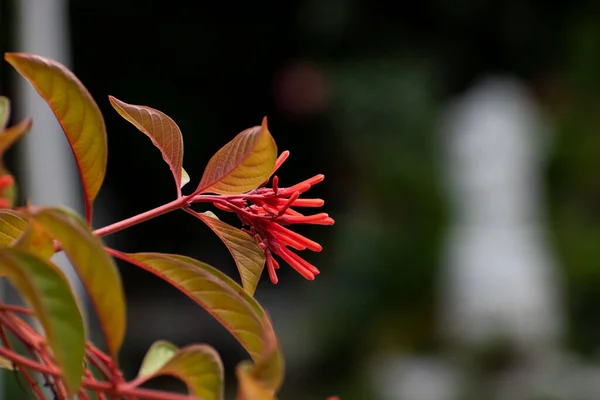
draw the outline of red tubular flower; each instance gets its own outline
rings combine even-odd
[[[229,196],[220,196],[218,201],[214,202],[215,206],[222,210],[236,213],[244,225],[248,227],[245,231],[255,238],[265,253],[267,269],[270,279],[274,284],[278,282],[276,271],[280,266],[273,256],[276,255],[287,263],[306,279],[313,280],[320,272],[317,268],[296,254],[291,249],[301,251],[306,249],[317,252],[322,250],[321,245],[285,227],[290,225],[297,224],[332,225],[334,221],[327,213],[321,213],[310,215],[305,215],[293,209],[293,207],[301,207],[314,208],[323,206],[325,202],[321,199],[299,198],[314,185],[323,181],[325,175],[318,175],[290,187],[284,188],[279,187],[279,179],[274,174],[289,156],[289,151],[284,151],[278,158],[271,176],[258,188],[243,195]],[[271,187],[265,187],[271,179]]]

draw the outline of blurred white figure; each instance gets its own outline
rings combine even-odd
[[[373,387],[377,389],[378,400],[456,400],[456,395],[461,378],[460,373],[455,367],[444,360],[424,357],[410,357],[394,354],[382,356],[375,359],[375,367],[371,370]]]
[[[453,207],[451,211],[453,218],[447,244],[443,282],[442,328],[450,339],[465,345],[484,345],[495,339],[505,340],[526,353],[550,348],[560,338],[563,328],[560,283],[544,236],[541,164],[543,160],[543,144],[547,134],[535,105],[523,87],[515,80],[504,78],[491,78],[482,82],[451,106],[444,121],[442,134],[445,156],[444,170]]]

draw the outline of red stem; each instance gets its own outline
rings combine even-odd
[[[42,337],[23,321],[7,312],[0,312],[0,337],[5,347],[0,346],[0,357],[4,357],[16,365],[27,380],[37,398],[41,399],[45,398],[37,384],[26,369],[43,374],[49,383],[49,377],[53,378],[58,397],[62,399],[67,399],[66,392],[60,382],[61,370],[52,364],[52,359],[45,346]],[[103,353],[93,345],[87,344],[88,359],[104,373],[113,378],[117,377],[117,381],[107,382],[100,382],[94,379],[90,371],[86,371],[79,394],[82,400],[86,399],[85,390],[97,392],[100,399],[104,399],[106,395],[118,397],[129,397],[141,400],[202,400],[194,396],[169,393],[135,387],[139,382],[135,380],[129,383],[123,381],[118,371],[108,371],[104,368],[109,368],[113,360]],[[2,328],[8,329],[40,358],[41,362],[36,361],[16,353],[10,349],[10,344]]]
[[[14,305],[12,305],[0,304],[0,310],[3,311],[12,312],[20,314],[29,315],[33,315],[32,311],[25,307]]]
[[[109,382],[99,382],[85,377],[82,382],[82,387],[91,390],[117,396],[131,396],[147,400],[203,400],[194,396],[169,393],[165,393],[153,390],[132,387],[124,383],[116,386]],[[4,357],[19,366],[28,368],[32,370],[60,378],[61,373],[59,369],[54,367],[48,366],[29,359],[3,347],[0,347],[0,356]]]
[[[51,358],[44,347],[39,345],[44,343],[43,339],[27,324],[24,321],[10,313],[2,312],[0,315],[0,320],[2,332],[4,327],[8,328],[28,349],[32,356],[39,358],[42,363],[51,364]],[[22,373],[34,391],[38,392],[38,387],[36,382],[24,369]],[[66,399],[66,391],[59,382],[55,381],[55,389],[60,397]],[[8,350],[12,350],[8,338],[4,337],[3,342],[5,346]],[[42,374],[46,383],[51,383],[49,376],[43,373]],[[42,399],[44,398],[43,394],[39,391]]]
[[[91,382],[97,382],[94,376],[90,370],[86,368],[84,371],[84,374],[87,379]],[[96,393],[97,396],[99,400],[106,400],[106,395],[105,397],[104,393]]]
[[[161,206],[110,225],[96,230],[93,232],[98,236],[105,236],[122,230],[146,221],[156,217],[178,209],[183,207],[190,201],[189,196],[185,197],[181,197]]]
[[[254,195],[250,192],[249,194],[233,195],[196,195],[192,194],[187,196],[180,197],[175,200],[153,209],[126,219],[98,229],[93,233],[101,237],[117,232],[175,210],[187,207],[193,202],[218,202],[222,204],[232,205],[226,200],[230,199],[243,198],[249,199],[254,197],[262,199],[263,195]],[[238,211],[245,212],[237,207]]]
[[[31,388],[36,396],[38,398],[43,400],[44,396],[39,388],[37,383],[35,380],[25,368],[21,368],[20,372],[28,383]],[[3,344],[7,349],[12,350],[9,340],[3,327],[0,325],[0,337]]]

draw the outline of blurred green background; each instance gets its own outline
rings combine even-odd
[[[256,295],[272,316],[288,359],[288,373],[280,399],[321,399],[337,393],[343,400],[402,398],[383,389],[378,379],[389,355],[445,360],[454,350],[441,336],[438,280],[442,266],[444,241],[453,217],[445,187],[438,145],[439,123],[447,104],[488,74],[509,74],[525,85],[549,121],[547,147],[542,167],[544,231],[551,245],[562,281],[566,331],[559,346],[572,357],[593,366],[600,343],[600,150],[600,3],[592,1],[556,2],[516,0],[478,0],[415,2],[364,0],[308,0],[249,2],[126,0],[71,0],[68,5],[72,69],[93,94],[105,115],[109,137],[109,168],[96,210],[115,222],[173,199],[170,173],[149,141],[112,111],[106,95],[160,109],[178,122],[185,139],[185,167],[196,184],[209,157],[239,131],[259,123],[265,114],[280,150],[290,149],[292,155],[279,174],[284,186],[323,172],[326,180],[312,189],[314,197],[326,198],[325,210],[337,220],[333,227],[308,227],[300,232],[322,243],[324,252],[306,257],[323,271],[314,283],[305,281],[290,268],[282,267],[279,285],[272,286],[265,275]],[[225,361],[230,391],[234,388],[233,366],[247,356],[223,328],[182,295],[150,275],[127,265],[121,265],[129,307],[129,329],[121,360],[128,377],[134,375],[146,349],[158,338],[181,344],[207,342],[215,346]],[[183,213],[174,213],[108,238],[110,244],[126,251],[159,251],[185,254],[210,263],[235,276],[235,266],[224,246],[207,228]],[[509,344],[492,345],[468,351],[473,371],[466,368],[457,393],[436,399],[494,399],[497,394],[480,382],[495,381],[522,359]],[[18,51],[13,17],[17,1],[2,1],[0,45],[3,51]],[[5,63],[0,68],[3,94],[13,97],[15,76]],[[551,391],[522,399],[600,399],[600,390],[590,397],[564,397]],[[21,398],[19,389],[13,389],[6,399]],[[12,155],[13,169],[19,173],[16,156]],[[173,385],[172,381],[160,381],[156,385]],[[558,383],[567,375],[557,372]]]

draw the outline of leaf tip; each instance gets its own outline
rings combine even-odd
[[[115,103],[120,101],[115,97],[111,95],[108,95],[109,102],[112,104],[114,104]]]
[[[33,119],[31,118],[27,118],[22,122],[23,126],[22,128],[23,130],[23,134],[28,132],[31,128],[33,124]]]
[[[17,59],[22,59],[28,57],[26,56],[31,56],[27,53],[19,52],[5,52],[4,55],[4,59],[10,64],[14,66],[16,66],[13,64],[19,60]]]
[[[210,211],[205,211],[203,214],[212,218],[215,219],[219,220],[218,216],[211,211],[209,210]]]
[[[190,181],[190,177],[186,170],[182,168],[181,172],[181,176],[180,189],[184,187]]]

